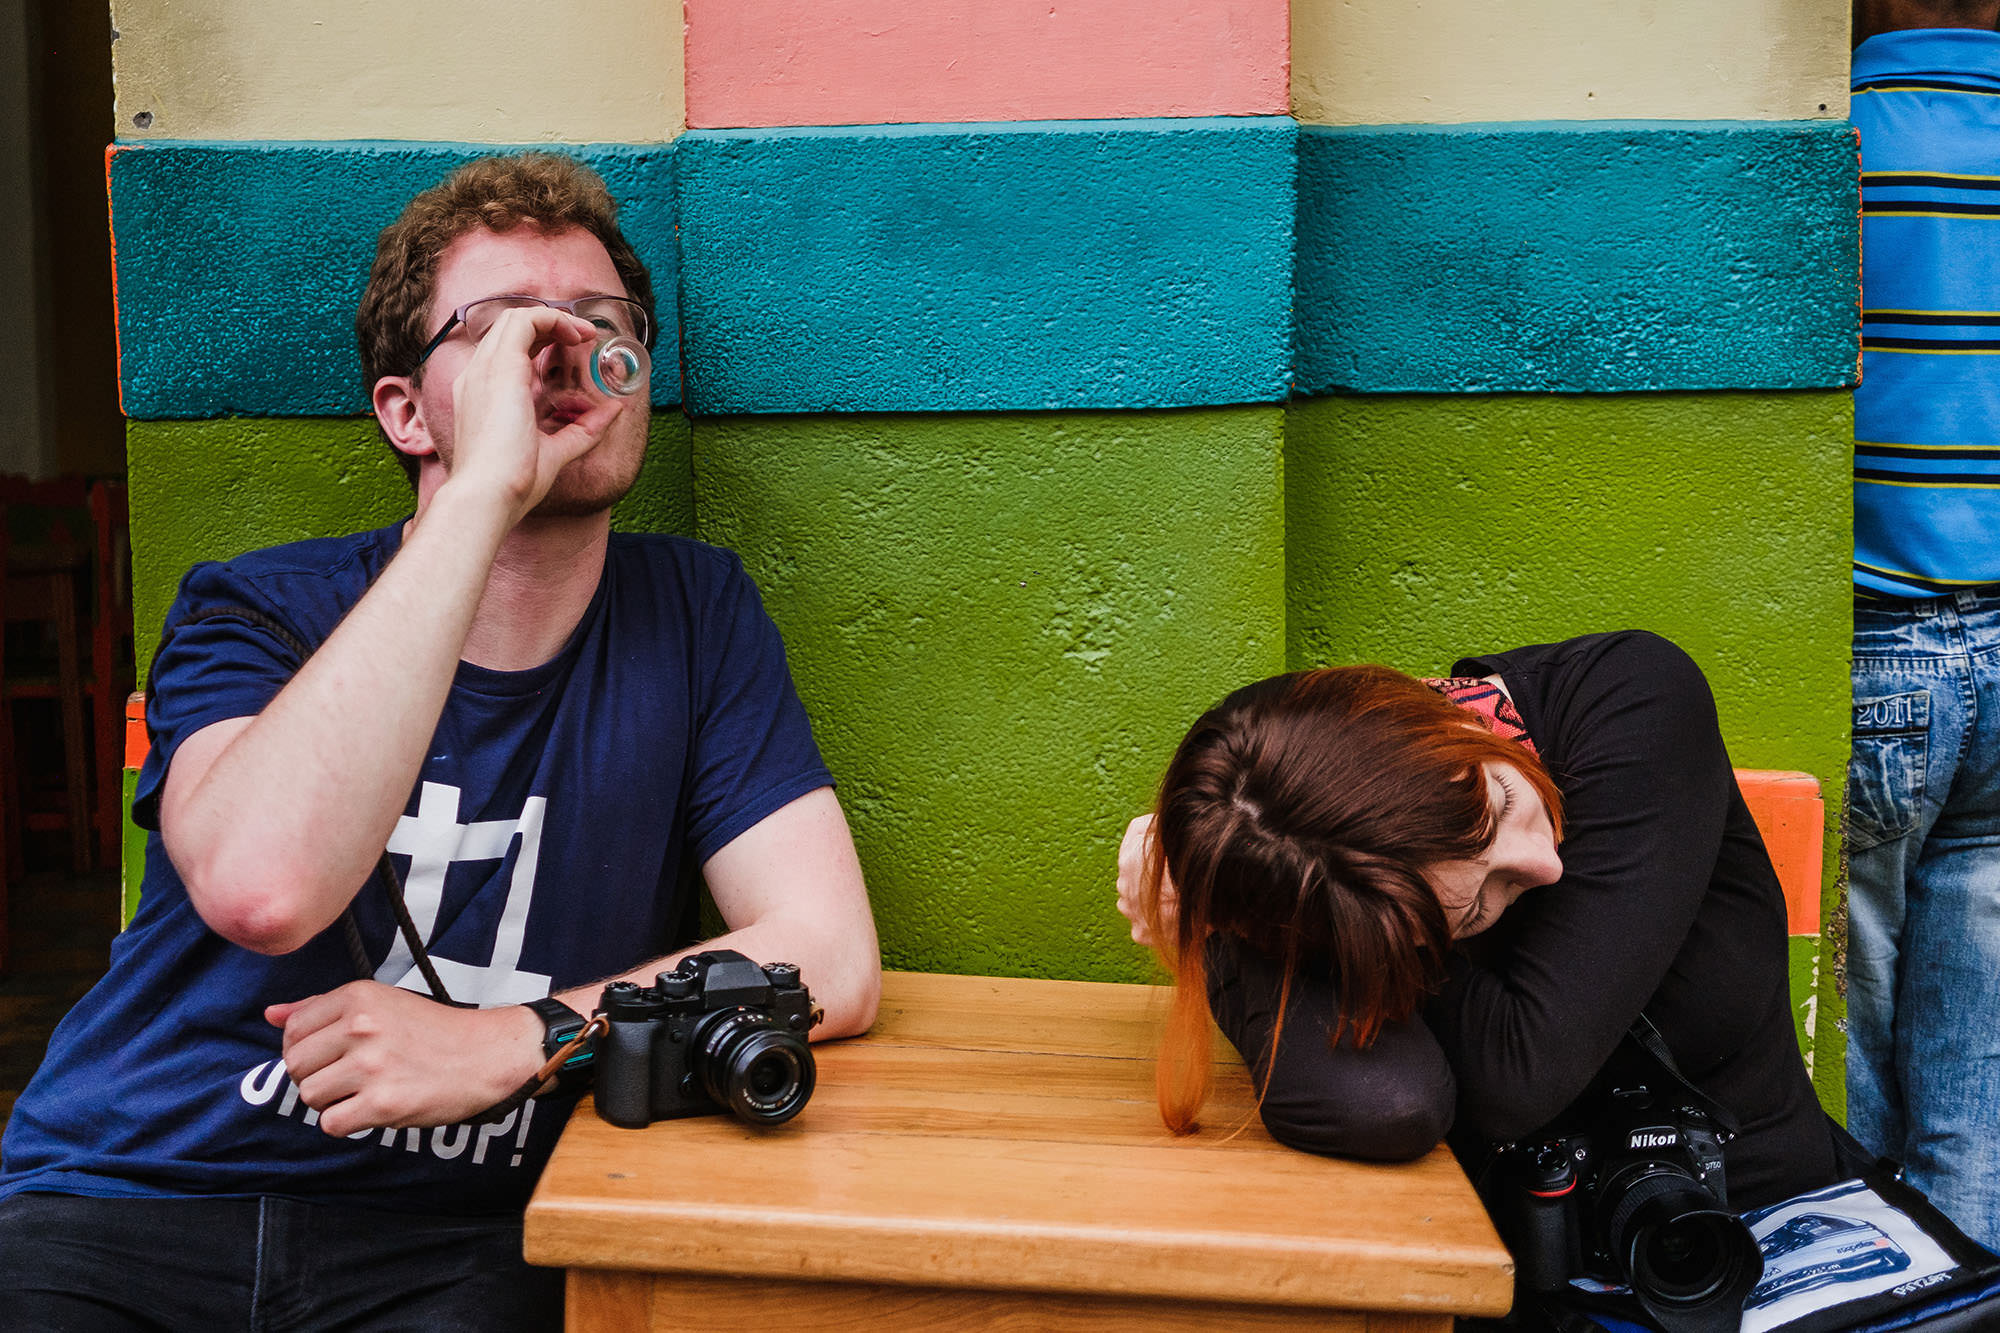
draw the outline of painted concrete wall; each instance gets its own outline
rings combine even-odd
[[[688,402],[694,413],[1182,406],[1281,400],[1287,388],[1295,127],[1287,117],[1039,122],[1005,125],[692,132],[679,142]]]
[[[353,320],[380,232],[414,195],[489,148],[407,142],[324,145],[162,142],[114,145],[107,158],[117,270],[122,404],[128,415],[148,419],[246,414],[322,415],[366,409]],[[570,151],[601,173],[619,205],[621,226],[651,273],[657,300],[657,346],[671,350],[677,341],[673,147],[663,144],[637,147],[569,145]],[[680,401],[673,356],[662,354],[650,380],[658,405]]]
[[[1120,979],[1145,974],[1108,894],[1115,846],[1190,716],[1242,680],[1286,666],[1365,657],[1434,670],[1460,651],[1636,623],[1679,637],[1711,673],[1738,764],[1811,771],[1837,807],[1846,741],[1848,386],[1857,359],[1855,161],[1838,94],[1845,7],[1825,0],[1686,7],[1299,1],[1294,64],[1307,84],[1375,40],[1368,79],[1405,97],[1364,107],[1371,129],[1299,128],[1261,98],[1286,49],[1272,5],[1228,0],[889,7],[853,0],[761,23],[776,0],[690,0],[687,85],[696,130],[672,144],[587,151],[617,165],[681,331],[687,411],[661,410],[646,496],[620,521],[687,530],[737,548],[764,588],[853,820],[889,958],[895,965]],[[367,239],[401,198],[472,148],[439,144],[422,107],[396,108],[391,144],[233,143],[136,143],[112,156],[143,619],[156,616],[187,558],[393,516],[402,496],[365,420],[342,338]],[[162,4],[151,10],[175,41],[266,33],[224,5],[197,22]],[[310,254],[315,280],[286,287],[288,333],[260,293],[286,253]],[[1486,33],[1485,65],[1451,80],[1440,43]],[[213,101],[235,95],[192,65],[179,78]],[[1465,115],[1419,114],[1442,79]],[[1810,936],[1796,952],[1804,1013],[1817,950]],[[1601,78],[1624,100],[1566,110]],[[290,359],[253,356],[272,337]]]
[[[407,516],[413,508],[410,487],[371,418],[232,418],[200,421],[131,421],[127,433],[132,541],[135,644],[141,689],[164,621],[182,575],[197,560],[221,560],[261,547],[384,525]],[[689,421],[677,411],[654,412],[643,471],[631,494],[614,510],[613,523],[620,530],[694,534]]]
[[[685,123],[680,6],[658,0],[564,0],[556,6],[524,0],[351,0],[311,5],[255,0],[112,0],[117,116],[120,138],[263,140],[421,139],[500,143],[632,143],[670,140]]]
[[[1284,667],[1283,412],[1273,406],[1165,412],[748,416],[697,420],[693,445],[698,535],[741,552],[786,640],[794,671],[856,833],[890,966],[1009,975],[1143,979],[1151,969],[1110,904],[1109,887],[1124,821],[1149,802],[1164,761],[1190,719],[1236,685]]]
[[[800,4],[792,0],[687,0],[687,119],[692,128],[1281,114],[1287,109],[1286,0],[891,0],[847,0],[834,4]]]
[[[1302,391],[1604,391],[1819,387],[1854,383],[1858,373],[1857,194],[1855,133],[1841,122],[1613,122],[1306,129],[1301,130],[1297,286],[1297,387]]]
[[[1291,0],[1292,111],[1301,122],[1332,125],[1433,124],[1496,121],[1612,119],[1845,119],[1848,95],[1849,5],[1843,0],[1705,0],[1684,5],[1644,0]]]

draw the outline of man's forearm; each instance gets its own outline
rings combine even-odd
[[[863,1033],[873,1023],[880,991],[880,962],[871,929],[866,940],[838,937],[792,921],[760,921],[634,968],[621,976],[561,993],[556,998],[586,1016],[598,1007],[603,987],[613,979],[651,986],[659,972],[670,970],[683,957],[709,949],[732,949],[762,964],[785,962],[796,964],[815,1003],[824,1011],[824,1020],[810,1034],[814,1041]]]
[[[395,559],[299,673],[257,717],[196,733],[175,756],[163,794],[162,823],[167,847],[198,911],[217,933],[249,947],[274,954],[298,947],[337,918],[371,871],[408,800],[430,742],[496,553],[512,522],[504,504],[446,486],[437,492]]]

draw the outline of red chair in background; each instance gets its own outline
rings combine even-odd
[[[36,832],[65,833],[72,873],[116,860],[123,825],[120,737],[123,699],[132,686],[133,661],[127,504],[124,484],[67,479],[40,483],[0,478],[0,718],[0,970],[7,966],[6,883],[24,873],[24,836]],[[25,739],[60,736],[60,767],[33,763]],[[54,728],[44,714],[40,729],[20,727],[17,706],[37,700],[54,705]]]

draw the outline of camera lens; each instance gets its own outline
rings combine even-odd
[[[1701,1300],[1724,1283],[1728,1270],[1727,1253],[1713,1215],[1691,1214],[1640,1233],[1633,1251],[1633,1278],[1666,1299],[1681,1301]]]
[[[1652,1160],[1629,1165],[1606,1181],[1599,1202],[1608,1252],[1617,1260],[1645,1308],[1672,1328],[1675,1314],[1737,1312],[1761,1272],[1762,1260],[1755,1240],[1739,1218],[1723,1209],[1714,1195],[1688,1172],[1670,1163]]]
[[[816,1070],[813,1057],[805,1041],[776,1023],[769,1015],[753,1009],[739,1008],[721,1011],[709,1019],[695,1040],[691,1063],[709,1097],[746,1123],[769,1126],[789,1120],[805,1105],[814,1087]]]

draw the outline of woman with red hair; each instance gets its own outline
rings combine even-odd
[[[1173,1130],[1191,1132],[1205,1094],[1210,1014],[1250,1064],[1273,1137],[1309,1151],[1394,1160],[1428,1152],[1453,1126],[1471,1142],[1510,1143],[1547,1124],[1579,1096],[1641,1013],[1660,1031],[1684,1076],[1741,1122],[1726,1155],[1730,1203],[1738,1209],[1776,1201],[1839,1178],[1832,1135],[1798,1051],[1789,1000],[1786,914],[1779,882],[1735,781],[1705,679],[1685,653],[1657,635],[1626,631],[1461,660],[1448,680],[1419,680],[1376,666],[1275,676],[1235,692],[1194,723],[1167,770],[1155,814],[1134,821],[1120,854],[1119,901],[1137,939],[1158,949],[1179,985],[1158,1076],[1162,1115]]]

